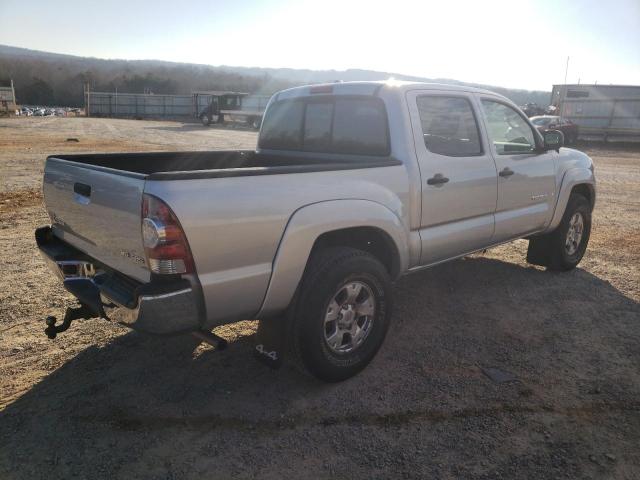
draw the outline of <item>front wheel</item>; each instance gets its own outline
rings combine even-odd
[[[319,379],[330,382],[342,381],[353,376],[367,366],[379,349],[386,335],[390,320],[392,295],[389,274],[379,260],[366,252],[346,247],[331,247],[314,254],[310,260],[295,302],[290,310],[291,320],[291,348],[294,359],[301,368]]]
[[[546,235],[530,239],[528,261],[532,263],[547,266],[550,270],[565,271],[575,268],[581,260],[586,250],[590,236],[591,224],[591,207],[589,202],[582,194],[572,193],[567,204],[562,220],[554,231]]]

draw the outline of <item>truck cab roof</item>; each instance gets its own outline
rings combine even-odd
[[[275,101],[292,98],[308,96],[316,94],[343,95],[375,95],[383,90],[404,93],[411,90],[439,90],[456,91],[468,93],[475,93],[488,94],[507,99],[501,95],[495,93],[488,90],[468,86],[434,83],[405,81],[390,79],[381,81],[358,81],[326,83],[295,87],[277,93],[273,100]]]

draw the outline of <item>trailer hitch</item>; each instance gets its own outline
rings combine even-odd
[[[44,331],[49,339],[55,339],[58,333],[66,331],[70,327],[72,320],[83,319],[89,319],[97,316],[91,308],[83,304],[78,307],[67,307],[62,323],[56,326],[57,318],[54,316],[47,316],[45,321],[47,326]]]
[[[227,340],[217,335],[210,331],[202,330],[198,330],[193,332],[192,331],[192,335],[202,341],[212,346],[218,350],[223,350],[227,348],[228,344]]]

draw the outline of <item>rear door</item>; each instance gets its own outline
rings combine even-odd
[[[422,186],[421,241],[422,245],[421,264],[427,265],[482,248],[488,244],[493,234],[497,191],[496,180],[496,169],[493,158],[487,147],[473,96],[462,92],[425,90],[407,92],[416,150],[421,174]]]
[[[108,168],[93,166],[61,159],[49,158],[46,163],[43,188],[46,207],[51,219],[54,234],[75,247],[116,270],[141,281],[148,281],[150,276],[146,264],[141,233],[141,204],[145,180],[142,174],[117,171]]]
[[[557,155],[556,151],[539,152],[536,145],[536,133],[524,116],[516,109],[501,99],[485,96],[480,96],[483,117],[491,143],[491,151],[494,157],[498,173],[498,197],[495,218],[495,233],[491,243],[501,242],[543,229],[550,219],[555,203],[555,159]]]

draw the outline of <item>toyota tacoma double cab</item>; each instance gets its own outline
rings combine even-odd
[[[554,270],[571,270],[581,261],[589,239],[595,196],[594,164],[586,154],[562,146],[562,134],[553,130],[540,133],[512,101],[489,91],[457,86],[390,81],[333,83],[293,88],[276,93],[268,103],[255,151],[55,155],[47,158],[43,183],[44,197],[51,224],[35,231],[39,249],[81,306],[68,309],[62,326],[49,317],[47,331],[50,337],[67,328],[72,319],[102,317],[144,332],[160,334],[194,333],[206,338],[216,326],[245,319],[260,319],[257,352],[278,362],[285,352],[296,366],[325,381],[340,381],[355,375],[371,361],[383,342],[392,318],[393,282],[403,275],[519,238],[529,239],[527,261]]]

